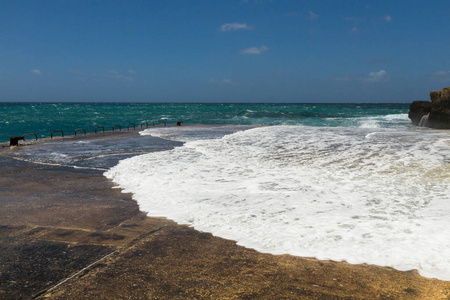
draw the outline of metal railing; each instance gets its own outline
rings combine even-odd
[[[32,135],[36,136],[35,137],[35,140],[38,140],[37,135],[34,133],[27,133],[22,136],[25,141],[25,136]]]
[[[164,126],[165,128],[166,126],[166,122],[164,120],[160,120],[158,121],[154,121],[153,123],[153,127],[155,127],[155,125],[160,124],[162,124],[163,122]]]
[[[103,131],[104,134],[105,130],[103,126],[97,126],[95,129],[95,134],[97,134],[97,129],[101,128]]]
[[[77,128],[79,129],[75,129],[74,134],[76,136],[78,131],[84,131],[84,135],[86,135],[86,130],[83,128]]]
[[[31,135],[35,136],[35,140],[39,140],[36,134],[32,132],[31,133],[27,133],[22,136],[23,137],[17,136],[11,136],[10,143],[11,147],[12,146],[18,145],[18,141],[20,140],[24,140],[25,142],[25,137]],[[166,122],[163,120],[152,121],[153,128],[154,127],[158,125],[162,125],[167,126]],[[78,135],[78,132],[82,131],[85,136],[87,132],[85,128],[78,128],[74,130],[74,136]],[[55,130],[53,131],[52,131],[50,136],[52,140],[55,133],[61,133],[61,137],[64,137],[64,132],[61,130]],[[104,126],[96,126],[94,132],[96,135],[100,129],[105,134],[105,130]],[[116,124],[112,126],[112,130],[113,132],[118,128],[120,132],[122,130],[122,126],[118,124]],[[131,126],[132,126],[134,131],[136,128],[136,124],[134,123],[128,123],[127,127],[127,131],[129,131]],[[141,128],[145,125],[147,129],[149,126],[149,122],[143,120],[140,124]],[[177,122],[177,126],[180,122]]]
[[[62,130],[54,130],[56,131],[52,131],[51,134],[51,138],[53,138],[53,134],[56,133],[61,133],[61,137],[64,137],[64,134]]]
[[[129,123],[127,126],[127,130],[128,132],[129,128],[131,124],[133,126],[133,130],[135,130],[135,126],[136,127],[134,123]]]

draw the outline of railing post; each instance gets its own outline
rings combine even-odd
[[[129,123],[127,126],[127,132],[129,130],[129,126],[132,125],[133,125],[133,131],[135,128],[135,124],[133,123]]]
[[[18,145],[18,141],[21,140],[25,140],[25,136],[32,135],[34,135],[36,140],[38,140],[37,134],[33,133],[26,133],[21,137],[11,136],[10,139],[10,145],[13,146]],[[85,128],[78,128],[74,130],[74,135],[76,136],[80,130],[84,132],[82,133],[86,136],[87,132]],[[159,120],[157,121],[153,121],[153,127],[158,124],[164,124],[164,128],[165,127],[167,126],[165,121],[163,120]],[[56,133],[61,133],[61,137],[64,137],[64,132],[61,130],[55,130],[51,132],[51,139],[53,139],[53,135]],[[99,126],[95,127],[94,133],[97,134],[98,130],[101,129],[103,133],[105,132],[105,128],[102,126]],[[122,128],[121,125],[116,124],[112,126],[112,131],[114,132],[116,128],[119,128],[120,132]],[[133,126],[133,130],[137,129],[135,123],[128,123],[127,128],[127,132],[130,128],[130,126]],[[146,128],[150,127],[149,126],[149,122],[145,121],[144,121],[140,124],[142,129],[145,124]]]
[[[11,136],[10,139],[10,146],[18,146],[19,144],[18,145],[19,140],[24,140],[25,142],[25,136],[30,135],[34,135],[36,140],[37,140],[37,135],[34,133],[27,133],[21,136]]]
[[[163,123],[164,125],[165,128],[166,126],[166,122],[164,120],[160,120],[158,121],[154,121],[153,123],[153,127],[155,127],[155,124]]]
[[[103,133],[104,133],[105,130],[103,126],[97,126],[95,129],[95,134],[97,134],[97,129],[101,128]]]
[[[77,131],[82,131],[80,130],[84,131],[84,135],[86,135],[86,130],[83,128],[77,128],[79,129],[75,129],[74,133],[76,137],[77,133]]]
[[[59,132],[63,135],[60,137],[64,137],[64,134],[62,130],[54,130],[56,131],[52,131],[51,134],[51,138],[53,138],[53,134]]]
[[[38,140],[37,135],[34,133],[27,133],[22,136],[24,139],[25,141],[25,136],[32,135],[36,136],[35,137],[35,140]]]

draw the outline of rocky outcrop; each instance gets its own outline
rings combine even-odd
[[[409,117],[414,125],[419,126],[424,126],[437,129],[450,129],[450,87],[446,87],[441,91],[431,91],[430,96],[431,102],[425,101],[414,101],[410,106]]]
[[[411,120],[413,125],[419,126],[422,117],[429,114],[431,110],[431,102],[427,101],[415,101],[411,103],[409,113],[409,117]]]

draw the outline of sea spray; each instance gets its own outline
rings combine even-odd
[[[367,263],[393,267],[402,270],[418,269],[423,276],[450,280],[450,209],[448,205],[450,198],[450,138],[446,132],[371,128],[328,128],[285,126],[272,126],[242,131],[219,138],[195,140],[192,131],[172,128],[149,130],[146,134],[188,141],[182,146],[169,151],[147,154],[127,159],[105,173],[127,192],[132,192],[140,207],[151,216],[163,216],[225,238],[233,239],[242,245],[275,254],[288,253],[294,255],[360,263]]]
[[[419,123],[419,127],[426,127],[428,125],[428,121],[430,113],[429,115],[429,113],[423,116],[422,117]]]

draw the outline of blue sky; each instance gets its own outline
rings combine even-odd
[[[450,1],[401,0],[395,1],[336,0],[322,1],[269,0],[129,1],[46,1],[1,0],[0,5],[0,101],[51,101],[214,102],[410,102],[414,100],[429,100],[429,90],[438,90],[450,85]]]

